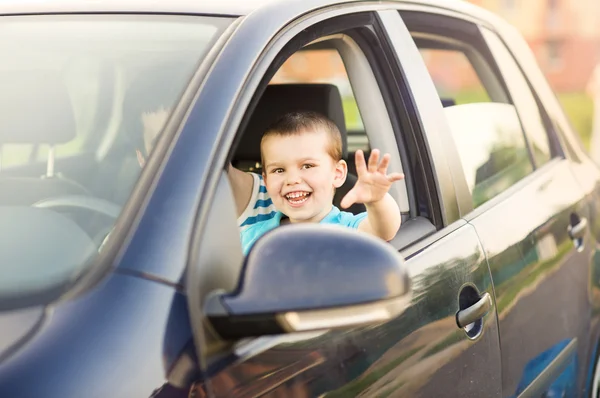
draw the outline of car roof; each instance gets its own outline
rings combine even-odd
[[[0,0],[0,15],[38,14],[53,13],[111,13],[116,12],[192,14],[234,16],[244,16],[258,9],[268,7],[272,11],[292,5],[298,10],[302,9],[303,0]],[[496,16],[463,0],[391,0],[390,3],[395,2],[416,5],[430,6],[445,9],[472,16],[492,24],[501,22]],[[322,0],[322,6],[326,6],[341,3],[352,3],[360,0]],[[377,0],[363,0],[362,3],[371,1],[381,3]],[[314,8],[315,2],[311,2]],[[306,8],[305,12],[311,10]]]
[[[231,15],[238,16],[245,15],[258,8],[269,3],[282,2],[282,0],[82,0],[0,0],[0,15],[5,15],[43,13],[115,12],[168,13],[208,14],[223,15]]]
[[[185,13],[198,14],[232,15],[237,16],[246,15],[252,11],[269,3],[282,2],[282,0],[82,0],[0,0],[0,15],[43,13],[113,12]]]

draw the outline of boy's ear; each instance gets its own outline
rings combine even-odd
[[[343,160],[339,160],[341,161],[338,161],[335,167],[335,173],[334,182],[333,184],[335,188],[340,188],[344,183],[347,177],[348,168],[347,163]]]

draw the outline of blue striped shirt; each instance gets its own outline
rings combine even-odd
[[[250,173],[254,179],[252,195],[250,200],[245,210],[238,218],[238,225],[241,231],[242,231],[255,224],[273,218],[277,212],[270,197],[268,195],[264,180],[262,176],[254,173]]]
[[[240,236],[242,244],[242,248],[244,255],[247,255],[251,248],[257,240],[267,232],[276,228],[280,225],[281,220],[284,215],[280,212],[276,212],[276,214],[265,221],[256,223],[243,230],[240,231]],[[340,211],[337,207],[333,206],[331,210],[320,222],[322,224],[335,224],[345,226],[353,229],[357,229],[362,221],[366,218],[367,214],[366,212],[355,215],[349,212]]]

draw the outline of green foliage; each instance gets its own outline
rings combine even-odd
[[[585,147],[589,150],[591,135],[593,116],[593,100],[583,92],[574,92],[572,93],[561,93],[557,95],[560,102],[576,133],[578,133]]]

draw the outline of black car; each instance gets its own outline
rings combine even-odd
[[[283,1],[4,1],[0,2],[0,154],[0,397],[446,397],[599,397],[600,231],[600,171],[584,152],[522,37],[508,24],[470,4],[438,0],[386,1],[287,0]],[[406,175],[390,192],[402,210],[403,224],[390,243],[337,227],[301,225],[283,227],[263,236],[245,259],[242,253],[228,166],[260,173],[259,139],[266,124],[288,110],[315,110],[332,118],[342,131],[351,176],[340,194],[353,186],[353,152],[379,148],[391,154],[390,169]],[[467,78],[472,91],[458,90]]]

